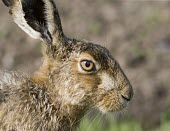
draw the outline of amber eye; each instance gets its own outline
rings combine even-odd
[[[92,61],[88,60],[82,60],[80,63],[81,66],[83,70],[88,72],[95,71],[95,65]]]

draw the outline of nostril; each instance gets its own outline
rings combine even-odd
[[[130,99],[132,98],[127,96],[121,95],[122,98],[128,101],[132,100]]]

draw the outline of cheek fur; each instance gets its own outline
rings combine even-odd
[[[99,86],[101,82],[100,78],[95,75],[92,74],[88,75],[78,74],[78,80],[84,89],[85,91],[93,93],[92,92],[97,88],[99,87],[97,86]]]
[[[111,112],[115,112],[124,108],[124,102],[123,104],[121,98],[120,100],[120,96],[119,92],[115,91],[117,90],[107,91],[103,89],[99,89],[96,91],[96,95],[95,93],[93,100],[95,101],[93,101],[96,106],[100,111],[104,113]]]
[[[55,77],[53,80],[55,81],[56,80],[55,84],[56,83],[55,87],[58,91],[59,95],[61,95],[62,96],[64,100],[63,102],[67,104],[69,103],[73,105],[82,105],[85,101],[86,103],[90,101],[86,98],[90,96],[92,94],[94,94],[94,89],[96,89],[101,82],[100,78],[97,75],[93,74],[82,74],[77,71],[76,61],[75,63],[74,61],[71,65],[67,65],[67,68],[64,68],[66,63],[61,64],[64,65],[60,67],[60,72],[54,72],[53,77]],[[63,71],[65,75],[60,75]],[[63,77],[58,77],[58,76],[62,76]]]

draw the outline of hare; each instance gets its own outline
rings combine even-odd
[[[104,113],[111,112],[115,112],[124,109],[132,98],[133,94],[133,90],[129,81],[116,60],[111,55],[107,49],[99,45],[94,44],[90,42],[73,39],[66,37],[63,31],[59,14],[54,1],[52,0],[2,0],[5,5],[9,8],[9,12],[13,18],[16,24],[30,36],[36,39],[41,39],[43,42],[42,52],[44,61],[40,69],[31,75],[27,75],[19,72],[1,72],[0,79],[0,130],[9,131],[71,131],[76,130],[76,128],[79,124],[79,120],[84,116],[86,112],[92,108],[95,108]]]

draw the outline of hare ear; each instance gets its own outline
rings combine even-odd
[[[19,27],[32,37],[36,39],[40,39],[44,41],[48,44],[52,44],[53,42],[53,38],[55,38],[55,40],[60,41],[64,38],[64,34],[62,28],[61,21],[59,16],[58,11],[55,4],[53,0],[2,0],[4,4],[8,7],[9,7],[9,11],[13,18],[15,22],[16,23],[17,23]]]

